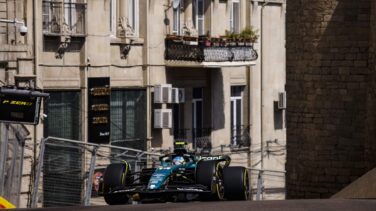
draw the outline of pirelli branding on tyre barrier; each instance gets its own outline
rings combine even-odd
[[[49,137],[41,142],[40,151],[35,178],[37,178],[34,183],[31,199],[31,208],[46,207],[77,206],[85,206],[99,204],[105,204],[101,195],[101,187],[100,183],[106,166],[112,163],[119,163],[126,159],[130,166],[132,171],[137,171],[158,161],[160,154],[147,152],[135,149],[108,145],[101,145],[90,143],[84,143],[80,141]]]

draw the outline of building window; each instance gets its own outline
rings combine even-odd
[[[111,35],[116,35],[117,21],[118,14],[117,13],[117,0],[110,0],[110,9],[109,7],[110,13],[110,22],[109,26],[110,24],[110,29]]]
[[[111,93],[111,144],[119,146],[133,148],[142,150],[146,150],[146,128],[147,124],[146,115],[146,90],[113,90]]]
[[[85,35],[86,6],[86,4],[81,1],[77,0],[66,0],[62,1],[43,1],[42,19],[43,23],[43,32],[46,34],[62,34],[62,33],[70,35]]]
[[[243,123],[243,94],[244,86],[232,86],[231,89],[231,140],[231,144],[234,145],[239,145],[239,142],[244,128]]]
[[[128,0],[128,14],[127,12],[128,27],[130,27],[133,32],[133,36],[138,36],[139,26],[139,0]]]
[[[198,32],[198,35],[204,35],[205,33],[205,24],[204,20],[205,8],[204,10],[205,5],[204,0],[193,0],[193,23],[195,28]]]
[[[50,92],[50,98],[46,102],[44,108],[47,115],[46,121],[44,123],[44,136],[46,137],[51,136],[64,138],[68,139],[79,140],[80,138],[80,91],[63,91],[61,92]]]
[[[173,34],[175,34],[179,35],[180,33],[180,5],[177,5],[176,9],[174,6],[173,11]]]
[[[230,14],[230,31],[235,33],[239,33],[240,31],[240,4],[239,0],[233,0],[231,5]]]

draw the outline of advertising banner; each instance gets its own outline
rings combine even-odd
[[[89,92],[88,95],[88,128],[89,142],[96,143],[108,144],[110,141],[110,96],[111,92],[110,87],[110,78],[107,77],[103,78],[89,78],[88,81]]]

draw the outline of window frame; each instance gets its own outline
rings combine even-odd
[[[196,29],[199,36],[201,35],[205,35],[205,0],[193,0],[194,5],[193,6],[193,20],[194,28]],[[202,2],[202,14],[199,14],[200,9],[199,6],[199,2]],[[199,21],[202,21],[202,26],[200,29],[199,26]]]
[[[234,145],[238,145],[236,137],[238,136],[233,136],[234,134],[238,134],[239,130],[238,127],[241,127],[244,123],[244,91],[245,87],[243,86],[231,86],[230,103],[230,111],[231,139],[231,144]],[[240,110],[238,110],[238,105],[240,105]],[[240,117],[240,119],[238,119],[238,113]],[[237,123],[240,122],[240,125]]]
[[[50,96],[50,101],[44,101],[44,111],[48,116],[43,125],[43,134],[45,137],[50,136],[55,136],[54,131],[50,130],[50,126],[48,121],[53,121],[54,116],[50,112],[48,104],[52,102],[51,98],[55,98],[54,97],[62,99],[62,101],[55,105],[50,105],[58,108],[62,108],[71,112],[70,118],[65,119],[63,120],[68,120],[73,122],[70,129],[71,134],[64,134],[64,138],[75,140],[82,140],[82,126],[81,119],[83,114],[81,108],[82,104],[81,102],[82,92],[79,90],[49,90]],[[77,102],[75,102],[70,97],[77,97]],[[59,120],[59,121],[64,126],[65,121]],[[72,121],[76,121],[78,128],[74,126],[74,122]],[[73,117],[75,113],[78,113],[78,117]]]
[[[123,143],[127,143],[121,140],[132,139],[139,139],[143,142],[138,143],[134,142],[135,145],[141,147],[137,149],[146,150],[146,136],[141,138],[140,134],[146,134],[147,120],[146,114],[147,106],[146,93],[146,89],[140,88],[115,88],[111,90],[110,108],[111,124],[110,128],[111,132],[110,142],[115,145]],[[137,103],[133,97],[137,96],[140,101]],[[136,108],[132,110],[125,109],[129,106]],[[135,146],[131,143],[125,147],[130,147]],[[130,117],[128,112],[132,112],[133,117]],[[142,127],[145,131],[139,133]],[[143,111],[137,109],[145,109]],[[117,131],[116,133],[112,132],[115,130]],[[139,115],[143,118],[141,120]]]
[[[117,34],[117,26],[116,28],[118,16],[117,10],[118,6],[117,4],[117,0],[110,0],[110,9],[109,7],[110,15],[110,32],[111,36],[116,36]]]
[[[139,35],[139,0],[127,0],[127,19],[127,23],[131,28],[133,31],[133,33],[131,34],[126,34],[126,36],[131,37],[138,37]],[[129,6],[130,4],[130,2],[132,2],[132,10],[131,7]],[[132,18],[132,20],[130,20],[130,16],[134,16]],[[133,14],[130,14],[131,13]]]
[[[240,33],[240,25],[241,9],[240,0],[232,0],[230,10],[230,18],[229,22],[230,26],[230,31],[236,33]],[[235,14],[234,6],[236,3],[238,6],[238,13],[239,14]],[[237,18],[236,20],[235,15],[237,16]],[[236,24],[235,22],[237,19],[237,22]]]
[[[181,17],[180,5],[179,3],[179,6],[177,8],[173,8],[173,17],[172,32],[177,35],[180,35],[181,24],[180,22],[181,20],[180,15]]]

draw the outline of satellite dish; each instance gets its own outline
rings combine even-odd
[[[178,8],[180,4],[180,0],[173,0],[173,1],[172,5],[174,9],[177,9]]]

